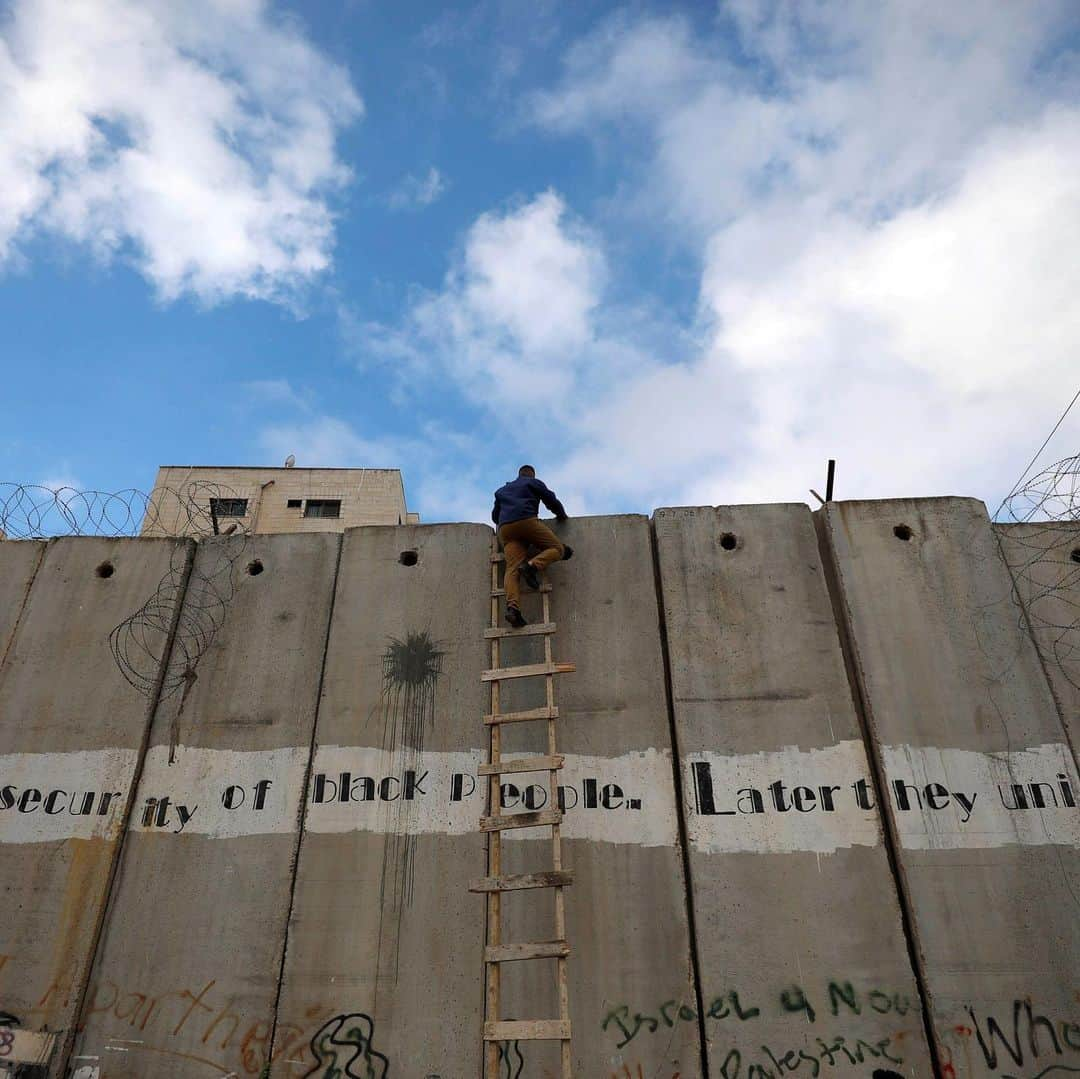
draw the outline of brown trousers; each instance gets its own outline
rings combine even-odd
[[[498,530],[498,537],[505,553],[505,573],[504,582],[507,606],[520,607],[520,585],[518,569],[527,556],[529,547],[540,547],[540,552],[528,560],[538,570],[542,570],[552,563],[563,558],[564,546],[557,536],[545,523],[534,517],[501,525]]]

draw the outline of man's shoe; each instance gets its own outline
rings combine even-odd
[[[518,568],[518,572],[519,578],[525,582],[528,587],[535,591],[540,589],[540,582],[537,570],[530,562],[526,560],[521,563]]]
[[[505,615],[507,622],[514,628],[520,628],[528,624],[518,607],[508,606]]]
[[[573,548],[567,544],[563,544],[564,551],[563,552],[562,560],[569,560],[573,555]]]

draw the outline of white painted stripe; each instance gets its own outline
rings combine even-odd
[[[134,750],[112,748],[102,750],[56,753],[0,755],[0,843],[18,844],[60,841],[71,839],[116,839],[123,817],[124,806],[138,757]]]
[[[171,765],[168,746],[153,746],[148,752],[131,821],[132,831],[166,834],[202,835],[217,838],[291,833],[297,830],[300,797],[309,753],[308,747],[292,747],[263,751],[235,751],[179,746],[174,751]]]
[[[380,833],[465,835],[477,832],[484,811],[487,780],[477,778],[477,769],[487,755],[480,751],[403,754],[366,747],[320,746],[316,756],[307,811],[306,829],[318,833],[365,831]],[[559,778],[565,812],[562,835],[566,838],[648,846],[674,846],[677,830],[669,753],[652,749],[611,758],[567,754]],[[503,776],[504,815],[551,808],[547,772]],[[549,838],[549,829],[514,829],[503,834],[507,840]]]
[[[693,848],[706,852],[828,852],[880,842],[878,811],[861,741],[852,740],[814,751],[790,746],[774,752],[729,756],[711,753],[691,753],[683,763],[688,835]],[[997,755],[948,748],[884,746],[886,795],[904,848],[952,849],[1055,844],[1080,847],[1080,783],[1068,746],[1055,742]],[[307,799],[307,828],[318,833],[472,834],[484,812],[486,782],[476,776],[484,755],[479,749],[439,753],[389,752],[368,747],[323,746],[318,749]],[[308,747],[246,752],[177,746],[171,765],[167,746],[149,750],[131,828],[148,834],[195,834],[218,838],[293,833],[297,827]],[[116,837],[137,758],[131,749],[0,756],[0,844]],[[559,776],[564,812],[563,836],[593,841],[654,846],[674,846],[678,834],[668,751],[647,750],[610,758],[568,754]],[[504,775],[504,814],[550,808],[546,772]],[[508,840],[547,838],[546,828],[504,832]]]
[[[965,849],[1056,844],[1080,848],[1080,784],[1070,750],[1063,743],[1051,743],[995,754],[951,748],[884,746],[882,751],[886,773],[886,784],[901,843],[907,849]]]
[[[882,838],[863,742],[851,739],[820,749],[803,750],[791,745],[777,751],[735,755],[700,752],[688,754],[682,767],[688,838],[693,847],[705,853],[767,852],[786,853],[799,851],[825,853],[855,846],[875,846]]]

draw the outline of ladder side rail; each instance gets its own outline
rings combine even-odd
[[[556,958],[556,977],[560,1019],[569,1025],[568,973],[566,956]],[[566,940],[564,887],[559,886],[554,889],[555,929],[555,939]],[[561,825],[552,825],[552,852],[553,870],[562,871]],[[561,1063],[562,1079],[572,1079],[571,1045],[569,1039],[561,1041]],[[548,719],[548,756],[557,756],[556,719]],[[552,769],[549,773],[549,789],[553,808],[558,806],[558,771]],[[554,675],[545,675],[546,690],[546,703],[549,709],[555,709]],[[543,638],[545,663],[550,669],[553,665],[552,636],[546,634]],[[550,604],[550,593],[543,593],[542,598],[542,622],[551,623]]]
[[[501,969],[499,964],[485,963],[486,983],[486,1023],[499,1023],[501,1014]],[[501,926],[502,894],[496,891],[487,895],[486,946],[499,946],[502,942]],[[501,832],[488,832],[488,876],[499,877],[502,873],[501,850],[502,839]],[[495,593],[499,591],[499,563],[493,560],[491,567],[491,585],[490,620],[492,629],[499,626],[499,598]],[[499,1063],[499,1043],[485,1040],[485,1074],[488,1079],[498,1079]],[[501,759],[501,725],[496,724],[489,727],[489,763],[497,764]],[[489,777],[488,798],[490,815],[500,813],[500,795],[501,775],[494,774]],[[492,715],[500,712],[500,682],[491,682],[490,687],[490,704]],[[490,657],[492,668],[500,666],[500,640],[496,637],[490,641]]]

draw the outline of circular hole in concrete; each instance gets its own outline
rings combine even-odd
[[[735,535],[731,533],[724,533],[720,539],[720,546],[725,550],[731,551],[735,549],[737,545],[737,539]]]
[[[418,552],[415,550],[405,550],[400,553],[399,558],[399,563],[406,566],[415,566],[418,562]]]
[[[1080,547],[1073,549],[1070,555],[1071,560],[1076,563],[1080,563]]]
[[[906,525],[903,524],[895,526],[892,533],[899,539],[906,542],[911,540],[914,534],[912,529]]]
[[[254,576],[262,573],[264,569],[263,563],[258,558],[248,564],[247,569],[248,574]]]
[[[112,576],[114,572],[114,567],[112,563],[108,561],[105,561],[96,568],[96,576],[100,578],[106,579]]]

